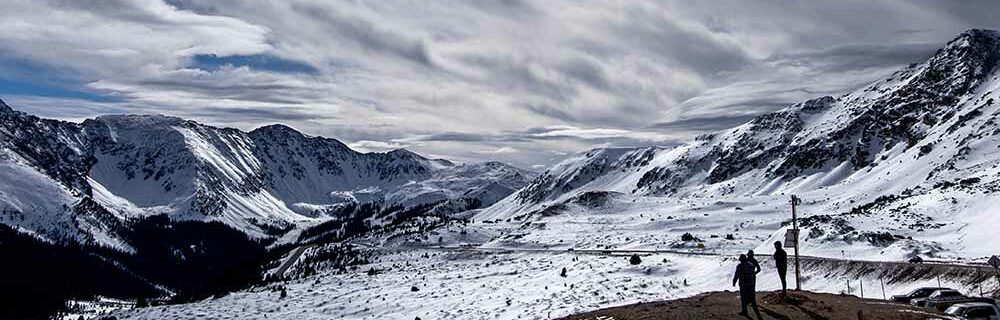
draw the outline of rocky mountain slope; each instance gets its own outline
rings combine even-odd
[[[440,205],[437,213],[449,213],[488,205],[522,187],[533,174],[501,163],[492,162],[463,165],[440,159],[429,159],[403,149],[385,153],[358,153],[337,140],[305,135],[287,126],[273,125],[246,132],[229,128],[217,128],[178,118],[153,115],[102,116],[79,124],[38,118],[0,103],[0,166],[4,167],[0,184],[0,222],[54,242],[74,241],[116,248],[127,252],[132,249],[119,235],[130,221],[164,213],[175,220],[218,221],[256,238],[277,237],[290,230],[335,218],[345,213],[341,208],[376,201],[386,206]]]
[[[685,145],[674,148],[595,149],[565,161],[533,180],[528,186],[482,212],[475,218],[487,220],[511,219],[540,222],[583,195],[607,192],[637,196],[665,196],[671,199],[779,198],[787,194],[800,194],[808,203],[806,231],[816,244],[874,238],[871,243],[877,246],[897,245],[909,254],[957,251],[978,257],[998,248],[976,242],[987,227],[982,222],[1000,222],[1000,212],[985,203],[1000,203],[996,193],[1000,188],[1000,123],[1000,82],[996,66],[1000,59],[1000,33],[986,30],[969,30],[946,44],[925,62],[915,63],[857,91],[837,97],[820,97],[754,118],[746,124],[719,133],[700,136]],[[961,237],[938,238],[942,234],[958,230]],[[912,238],[925,240],[917,245]]]

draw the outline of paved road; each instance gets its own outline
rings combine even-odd
[[[300,246],[295,248],[291,253],[289,258],[284,261],[278,268],[274,275],[283,276],[288,269],[299,259],[306,249],[307,249],[315,245],[306,245]]]

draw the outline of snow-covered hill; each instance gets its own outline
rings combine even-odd
[[[41,238],[58,242],[75,241],[131,251],[130,247],[118,234],[132,221],[153,215],[166,214],[175,220],[220,221],[255,238],[273,238],[298,227],[304,227],[345,214],[340,208],[354,204],[378,201],[386,206],[400,205],[404,207],[437,204],[440,214],[487,206],[523,186],[534,174],[500,163],[456,164],[446,160],[426,158],[404,149],[383,153],[358,153],[335,139],[309,136],[283,125],[273,125],[246,132],[235,129],[213,127],[178,118],[154,115],[104,116],[75,123],[43,119],[14,110],[0,101],[0,166],[4,167],[0,184],[0,222]]]
[[[596,149],[566,160],[536,178],[525,188],[476,215],[477,220],[507,220],[545,222],[561,208],[589,191],[605,191],[634,196],[649,196],[709,203],[713,200],[742,199],[774,203],[788,194],[799,194],[806,202],[806,231],[814,246],[860,239],[882,251],[891,246],[900,255],[921,254],[984,257],[1000,247],[982,239],[1000,220],[1000,168],[1000,122],[1000,82],[996,66],[1000,61],[1000,35],[996,31],[969,30],[953,40],[926,61],[912,65],[866,87],[839,97],[823,97],[799,103],[726,131],[697,137],[694,141],[675,148]],[[784,207],[766,209],[782,215]]]

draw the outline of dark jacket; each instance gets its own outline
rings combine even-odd
[[[787,271],[788,266],[787,253],[786,251],[778,247],[773,256],[776,264],[777,269],[781,272]]]
[[[753,266],[753,270],[755,274],[760,272],[762,270],[761,269],[759,261],[754,258],[748,258],[749,263]]]
[[[733,280],[734,286],[738,281],[741,288],[752,288],[755,286],[756,274],[754,270],[754,266],[749,262],[746,262],[738,264]]]

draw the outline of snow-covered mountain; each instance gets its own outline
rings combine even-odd
[[[335,139],[309,136],[282,125],[265,126],[249,132],[214,127],[179,118],[155,115],[104,116],[75,123],[44,119],[14,110],[0,101],[0,176],[0,222],[41,238],[58,242],[75,241],[130,251],[129,245],[118,234],[129,222],[153,215],[166,214],[175,220],[220,221],[255,238],[273,238],[297,227],[305,227],[343,214],[341,207],[376,201],[387,206],[439,205],[438,213],[450,213],[489,205],[518,189],[534,174],[497,162],[457,164],[441,159],[429,159],[403,149],[384,153],[358,153]]]
[[[1000,61],[1000,32],[970,29],[951,41],[923,63],[915,63],[861,89],[838,97],[821,97],[766,114],[730,130],[701,136],[677,148],[595,149],[558,164],[509,197],[480,213],[475,219],[544,221],[553,209],[591,191],[609,192],[640,196],[667,196],[673,199],[719,199],[743,197],[774,197],[797,193],[816,206],[808,211],[807,230],[813,239],[839,241],[848,235],[881,237],[912,250],[915,244],[895,240],[911,238],[924,239],[923,251],[956,250],[975,255],[986,254],[992,249],[972,243],[996,224],[980,223],[1000,221],[1000,207],[985,205],[1000,203],[1000,140],[1000,82],[996,66]],[[938,239],[930,231],[951,232],[956,238]]]

